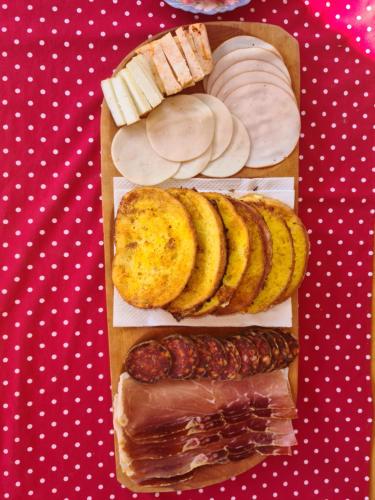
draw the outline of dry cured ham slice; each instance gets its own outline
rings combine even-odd
[[[277,436],[265,433],[257,435],[253,433],[247,433],[233,438],[219,439],[213,442],[212,441],[203,446],[197,446],[182,452],[162,455],[161,458],[137,458],[131,461],[129,469],[133,474],[141,476],[145,478],[174,476],[187,473],[200,466],[218,463],[225,463],[232,460],[241,459],[255,452],[258,446],[266,453],[266,447],[289,447],[296,444],[296,442],[293,431],[290,434]]]
[[[189,435],[188,433],[171,438],[154,441],[144,441],[134,440],[125,433],[126,437],[126,443],[123,450],[134,460],[140,458],[155,459],[177,454],[204,447],[205,448],[210,447],[211,451],[218,447],[221,448],[231,444],[241,442],[245,439],[247,443],[251,443],[256,446],[273,445],[278,445],[278,446],[295,444],[293,428],[290,420],[279,420],[278,422],[267,421],[262,428],[256,429],[246,421],[230,425],[226,425],[213,431],[196,433]]]
[[[257,375],[239,380],[225,381],[204,379],[200,380],[174,380],[164,379],[153,385],[139,383],[123,374],[120,379],[119,390],[119,396],[122,412],[122,419],[126,424],[128,433],[134,436],[161,431],[176,430],[190,427],[193,419],[209,420],[211,416],[221,412],[226,415],[234,414],[252,408],[258,410],[289,409],[294,410],[295,406],[291,394],[288,381],[285,375],[281,370],[270,373]]]

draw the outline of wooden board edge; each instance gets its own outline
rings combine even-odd
[[[103,167],[107,153],[103,145],[103,139],[107,134],[105,119],[111,116],[104,100],[102,106],[100,127],[101,133],[102,204],[103,212],[106,294],[108,340],[110,345],[122,328],[113,327],[113,285],[107,270],[111,268],[113,253],[111,234],[114,226],[113,201],[113,177],[109,180],[103,173]],[[267,28],[271,27],[281,33],[288,39],[289,43],[293,43],[297,56],[296,64],[299,69],[298,74],[293,81],[298,104],[300,103],[300,55],[298,41],[284,29],[276,25],[260,23],[221,21],[206,22],[205,25],[222,25],[240,30],[246,35],[246,26]],[[133,492],[142,493],[168,492],[181,490],[185,491],[209,486],[227,480],[231,477],[226,474],[224,478],[219,477],[213,480],[203,481],[197,486],[185,488],[183,484],[178,488],[165,488],[141,487],[133,482],[122,473],[117,462],[118,454],[116,438],[114,436],[115,446],[116,468],[116,475],[119,482],[125,485]],[[298,357],[289,370],[289,379],[294,399],[296,401],[298,389]],[[298,338],[298,291],[292,297],[293,325],[291,330]],[[296,155],[295,179],[295,210],[298,211],[299,143],[291,155]],[[274,167],[268,167],[266,172],[262,169],[244,169],[247,171],[245,177],[272,177]],[[268,457],[255,456],[246,460],[247,463],[251,461],[251,465],[237,467],[236,475],[242,474],[263,461]],[[114,73],[115,75],[134,54],[134,49],[121,61]],[[164,33],[174,30],[176,26],[154,36],[143,43],[159,38]],[[116,394],[117,382],[111,377],[112,383],[112,394]],[[212,466],[219,470],[229,464]],[[111,375],[114,370],[110,356]]]

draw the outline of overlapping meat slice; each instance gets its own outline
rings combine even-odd
[[[115,407],[115,426],[118,439],[121,465],[124,471],[136,481],[142,483],[156,480],[173,482],[175,477],[181,477],[201,466],[243,459],[255,453],[268,454],[288,453],[295,442],[294,432],[289,418],[297,416],[286,376],[280,371],[229,381],[203,379],[198,381],[175,381],[163,380],[151,386],[135,382],[124,373],[121,377]]]
[[[127,432],[131,435],[161,434],[189,428],[195,423],[208,422],[220,413],[227,415],[246,412],[251,409],[259,411],[261,416],[270,416],[270,414],[262,415],[263,410],[277,410],[291,410],[283,413],[283,417],[287,418],[295,413],[295,406],[290,391],[288,382],[283,372],[276,371],[271,373],[257,375],[238,380],[226,381],[205,379],[199,380],[170,380],[166,379],[152,386],[139,383],[123,375],[119,387],[123,408],[122,412],[127,421]]]

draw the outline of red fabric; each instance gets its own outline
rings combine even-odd
[[[114,499],[148,498],[122,489],[115,478],[105,307],[100,182],[99,129],[101,94],[100,83],[129,51],[150,34],[199,19],[152,0],[82,0],[78,1],[2,0],[0,7],[0,131],[0,148],[1,296],[1,468],[0,491],[4,498]],[[371,169],[373,134],[371,127],[374,75],[372,40],[373,12],[368,1],[331,2],[286,0],[253,0],[250,5],[218,19],[270,22],[283,26],[300,41],[302,76],[302,113],[300,213],[310,232],[312,250],[309,271],[300,292],[300,331],[301,341],[298,436],[299,444],[291,458],[273,457],[251,471],[223,484],[180,495],[185,499],[266,499],[275,498],[362,499],[368,496],[371,423],[370,352],[370,308],[374,178]]]

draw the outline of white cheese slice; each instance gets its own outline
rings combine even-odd
[[[117,102],[115,94],[111,83],[111,79],[106,79],[101,82],[101,85],[105,100],[115,123],[119,127],[127,124],[124,116]]]
[[[195,82],[201,81],[204,77],[204,73],[197,56],[188,38],[189,34],[181,27],[176,30],[176,42],[178,41],[181,50],[185,57],[194,81]]]
[[[162,80],[161,80],[156,67],[152,59],[153,51],[151,43],[144,45],[137,49],[137,54],[144,56],[138,58],[139,63],[145,71],[149,76],[151,80],[154,80],[159,90],[163,94],[165,94],[165,89]]]
[[[140,119],[138,112],[128,89],[124,80],[119,76],[115,76],[117,77],[112,78],[112,84],[113,88],[116,98],[118,104],[126,121],[126,125],[130,125],[136,122]]]
[[[176,76],[178,81],[183,88],[190,85],[192,83],[193,79],[188,66],[175,41],[170,32],[160,39],[160,43],[163,51],[173,71]]]
[[[150,80],[147,74],[141,65],[144,63],[139,63],[139,58],[145,56],[139,55],[131,60],[126,66],[129,70],[134,80],[138,86],[142,91],[150,104],[153,108],[159,105],[162,101],[163,97],[157,86],[155,82]]]
[[[152,109],[150,104],[142,91],[138,86],[127,68],[125,68],[119,72],[120,77],[124,79],[130,92],[140,116],[144,115]]]

